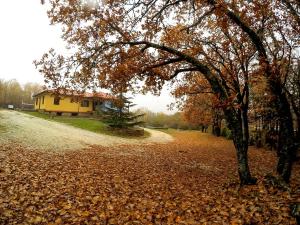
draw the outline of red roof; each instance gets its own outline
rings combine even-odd
[[[115,98],[115,97],[109,94],[102,92],[95,92],[91,93],[87,92],[82,93],[77,91],[67,90],[61,89],[57,90],[51,89],[53,90],[44,90],[38,93],[33,95],[33,97],[35,97],[41,95],[45,93],[49,93],[62,95],[69,96],[78,96],[84,98],[96,98],[107,99],[111,99]]]
[[[95,98],[93,97],[100,98],[114,98],[114,96],[108,94],[103,92],[99,92],[91,93],[85,92],[83,95],[83,97],[90,98]]]

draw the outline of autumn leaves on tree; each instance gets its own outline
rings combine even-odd
[[[295,96],[299,95],[299,87],[295,92],[291,84],[291,77],[295,76],[294,69],[299,58],[297,47],[299,43],[299,3],[295,1],[223,1],[151,0],[147,1],[133,0],[95,1],[91,6],[76,0],[60,1],[50,0],[51,8],[48,13],[52,24],[62,24],[64,33],[63,37],[75,50],[73,55],[67,57],[57,54],[52,49],[35,63],[51,87],[63,87],[80,89],[111,88],[116,91],[120,89],[158,92],[166,83],[171,84],[177,97],[183,96],[187,102],[201,100],[203,94],[209,97],[214,109],[222,110],[233,136],[233,141],[236,148],[239,174],[241,184],[252,184],[257,181],[250,174],[247,156],[249,137],[248,115],[251,92],[261,78],[265,79],[271,98],[267,101],[276,101],[275,107],[280,123],[280,137],[282,141],[277,172],[288,183],[291,173],[293,160],[296,150],[292,113],[299,117],[299,102]],[[143,88],[139,88],[140,82],[145,82]]]

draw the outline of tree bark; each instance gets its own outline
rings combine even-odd
[[[296,141],[294,137],[293,122],[292,116],[289,103],[287,97],[285,93],[281,88],[280,81],[274,79],[273,81],[269,81],[272,91],[275,95],[277,108],[277,112],[279,117],[280,125],[280,134],[279,132],[280,145],[278,151],[278,155],[279,157],[277,167],[277,171],[279,175],[285,182],[289,183],[292,170],[292,166],[294,159],[296,155]]]
[[[213,120],[213,134],[218,137],[221,135],[221,118],[219,114],[219,110],[218,109],[214,109]]]
[[[243,185],[249,185],[256,184],[257,179],[251,176],[251,175],[248,163],[248,145],[249,135],[248,128],[247,111],[240,111],[237,113],[233,110],[235,109],[230,110],[226,109],[228,110],[224,110],[225,116],[233,135],[233,142],[236,150],[238,167],[238,172],[240,180],[240,184]]]
[[[253,178],[251,175],[248,163],[248,144],[243,143],[240,138],[235,136],[234,141],[235,146],[237,151],[238,171],[241,184],[242,185],[247,185],[256,184],[256,178]]]
[[[297,140],[300,140],[300,117],[297,116],[297,131],[296,136]]]

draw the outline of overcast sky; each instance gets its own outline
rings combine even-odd
[[[43,79],[42,75],[38,73],[33,64],[33,60],[40,58],[44,52],[48,51],[51,48],[60,49],[64,49],[64,44],[60,37],[61,33],[59,27],[51,26],[50,27],[46,12],[46,6],[41,5],[39,0],[2,0],[0,4],[0,27],[1,31],[0,36],[0,79],[16,79],[23,84],[27,82],[35,82],[43,84]],[[161,112],[170,113],[166,107],[174,100],[169,95],[167,90],[164,90],[161,96],[157,97],[150,94],[145,96],[139,95],[135,97],[134,102],[140,107],[146,107],[155,112]]]

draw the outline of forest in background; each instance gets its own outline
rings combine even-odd
[[[136,114],[145,114],[142,119],[144,120],[146,126],[157,128],[164,128],[183,129],[187,129],[192,130],[201,128],[201,126],[197,124],[193,124],[185,119],[183,113],[181,112],[176,112],[172,114],[168,114],[161,112],[154,112],[146,108],[142,108],[135,111]]]
[[[17,108],[21,108],[22,107],[22,103],[29,104],[33,104],[34,102],[33,98],[32,97],[33,94],[38,92],[38,91],[42,90],[42,86],[39,84],[30,82],[26,83],[23,85],[21,84],[15,79],[8,80],[0,79],[0,107],[7,108],[8,105],[13,105]]]

